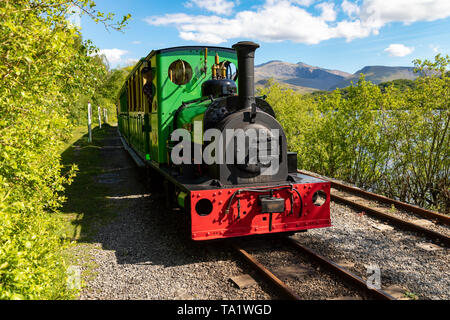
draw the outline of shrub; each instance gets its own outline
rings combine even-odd
[[[266,94],[286,132],[290,149],[299,153],[299,167],[353,183],[361,187],[404,201],[445,212],[450,211],[450,171],[450,136],[449,132],[450,110],[450,77],[446,69],[450,62],[449,56],[445,58],[437,55],[434,62],[415,60],[416,67],[421,76],[408,88],[399,88],[393,85],[381,88],[367,81],[363,77],[354,85],[345,89],[345,95],[339,89],[329,94],[313,95],[302,95],[283,87],[272,81],[259,93]]]
[[[91,1],[35,0],[0,1],[0,222],[0,299],[59,299],[72,297],[75,292],[66,286],[67,276],[62,251],[69,244],[58,236],[60,225],[53,214],[62,205],[64,185],[71,182],[75,167],[62,176],[59,151],[62,141],[67,138],[70,131],[70,109],[82,92],[93,95],[94,82],[105,73],[105,66],[92,56],[96,49],[88,42],[82,42],[78,30],[65,20],[76,5],[99,21],[111,21],[111,15],[102,19],[103,14],[94,10],[95,4]]]

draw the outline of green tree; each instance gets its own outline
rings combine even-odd
[[[450,58],[437,55],[434,61],[424,60],[415,60],[416,69],[421,75],[416,81],[414,90],[406,90],[404,97],[405,102],[401,107],[394,110],[390,119],[390,133],[388,137],[391,144],[390,164],[387,168],[383,181],[385,186],[384,190],[386,194],[426,207],[432,208],[448,213],[450,209],[450,135],[449,131],[450,113],[450,77],[446,70],[450,64]]]
[[[94,2],[89,0],[15,0],[11,1],[0,1],[0,292],[0,299],[56,299],[72,297],[73,292],[66,287],[66,267],[60,251],[68,244],[58,236],[59,224],[52,214],[59,208],[64,200],[64,184],[70,183],[76,167],[62,176],[59,151],[62,142],[68,135],[70,127],[70,109],[80,96],[80,92],[94,94],[95,83],[104,72],[104,68],[91,57],[97,51],[89,41],[82,42],[78,29],[69,23],[66,19],[77,6],[81,11],[109,27],[121,30],[130,16],[115,22],[112,15],[96,11]]]
[[[278,119],[285,129],[290,150],[298,152],[298,163],[301,168],[353,183],[359,186],[397,199],[448,213],[450,209],[450,148],[449,122],[450,118],[450,78],[447,69],[450,63],[449,58],[438,55],[434,61],[415,61],[417,71],[420,75],[411,86],[404,86],[394,82],[382,87],[373,84],[361,77],[357,83],[342,90],[336,90],[329,93],[302,95],[271,81],[260,93],[268,96],[267,100],[274,108]]]

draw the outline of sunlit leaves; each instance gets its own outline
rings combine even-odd
[[[68,244],[56,233],[61,226],[52,213],[60,208],[64,199],[64,185],[70,183],[76,168],[67,168],[63,176],[59,152],[62,141],[68,137],[75,103],[81,95],[94,95],[100,79],[108,74],[108,70],[98,57],[91,57],[97,50],[90,41],[82,42],[78,30],[67,22],[67,15],[75,6],[88,16],[95,16],[108,27],[122,30],[128,18],[115,23],[111,14],[99,14],[93,1],[37,0],[32,1],[16,0],[12,1],[0,1],[0,299],[53,299],[70,298],[73,292],[66,287],[66,268],[59,252]]]

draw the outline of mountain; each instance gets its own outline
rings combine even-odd
[[[360,70],[350,77],[347,78],[333,86],[328,89],[332,90],[336,88],[342,88],[350,86],[351,82],[357,83],[361,73],[365,75],[365,79],[377,84],[384,82],[401,79],[413,80],[417,78],[417,74],[414,73],[414,67],[399,67],[377,66],[366,66]]]
[[[264,85],[268,79],[273,78],[277,81],[287,85],[299,91],[308,92],[319,90],[326,90],[349,77],[353,75],[337,70],[332,70],[311,66],[300,62],[296,64],[279,61],[270,61],[255,67],[255,78],[257,85]]]
[[[336,88],[343,88],[349,86],[353,80],[355,84],[359,78],[361,73],[365,74],[366,79],[376,84],[397,79],[403,79],[414,80],[417,76],[413,73],[414,68],[410,67],[367,66],[358,71],[354,74],[352,74],[337,70],[332,70],[309,65],[301,62],[297,64],[274,60],[255,67],[255,78],[257,87],[262,86],[271,78],[295,90],[306,93],[321,90],[333,90]]]

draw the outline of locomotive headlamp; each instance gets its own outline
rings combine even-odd
[[[266,196],[260,196],[261,206],[261,213],[281,213],[285,211],[285,199],[281,198],[277,198]]]

